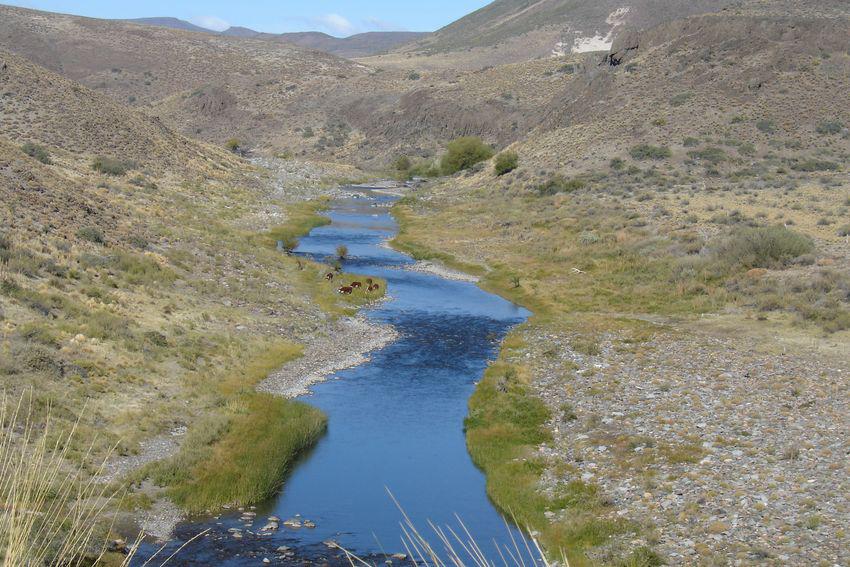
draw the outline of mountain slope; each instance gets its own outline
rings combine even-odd
[[[151,17],[147,18],[139,18],[124,20],[128,22],[143,25],[147,25],[189,31],[207,33],[215,33],[210,30],[180,19],[171,17]]]
[[[616,34],[624,29],[649,27],[659,23],[695,14],[721,10],[736,0],[638,0],[627,2],[620,0],[602,0],[591,2],[584,0],[497,0],[483,8],[439,30],[419,43],[412,49],[433,53],[495,46],[522,38],[523,43],[532,45],[539,56],[561,53],[608,50]]]

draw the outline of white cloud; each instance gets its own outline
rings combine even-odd
[[[332,34],[347,36],[353,34],[358,28],[348,19],[338,14],[331,13],[319,17],[315,19],[316,23],[324,28]]]
[[[198,16],[189,20],[194,24],[207,29],[220,32],[226,30],[231,27],[228,21],[215,16],[210,16]]]

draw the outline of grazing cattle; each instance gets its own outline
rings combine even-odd
[[[362,282],[357,281],[350,283],[350,287],[355,288],[360,288],[363,286]]]
[[[373,284],[368,287],[368,291],[370,292],[377,291],[380,289],[380,285],[378,284]]]
[[[341,294],[345,295],[349,295],[353,293],[353,288],[349,286],[344,286],[339,288],[338,292]]]
[[[325,279],[328,281],[332,281],[334,278],[335,277],[333,273],[328,273],[325,275]]]

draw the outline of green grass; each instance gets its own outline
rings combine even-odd
[[[287,220],[285,224],[273,228],[261,236],[262,243],[268,246],[275,246],[278,241],[283,242],[285,248],[294,249],[299,239],[315,228],[330,224],[330,219],[319,214],[328,208],[328,199],[318,199],[290,205],[287,209]]]
[[[514,335],[505,340],[501,359],[490,366],[469,402],[469,414],[465,423],[467,445],[473,460],[487,475],[487,493],[503,513],[514,518],[519,525],[538,531],[541,544],[552,558],[558,559],[564,551],[574,567],[592,564],[584,554],[590,548],[602,544],[612,535],[633,531],[635,527],[620,519],[610,519],[595,486],[576,480],[559,487],[553,498],[545,497],[537,488],[545,465],[536,455],[536,447],[551,439],[545,424],[551,415],[541,400],[528,389],[525,369],[504,362],[507,354],[523,345]],[[552,522],[544,515],[548,511],[559,513],[566,511],[565,520]]]
[[[228,370],[222,377],[217,388],[220,399],[220,410],[206,415],[191,428],[179,452],[173,457],[151,465],[137,474],[135,479],[150,477],[159,484],[165,486],[174,501],[190,512],[200,512],[227,504],[250,505],[270,497],[281,487],[284,477],[300,453],[314,444],[326,430],[326,418],[322,412],[305,404],[257,392],[254,387],[273,371],[301,355],[303,349],[298,345],[281,341],[257,349],[240,368]]]

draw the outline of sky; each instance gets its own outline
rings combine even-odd
[[[102,18],[176,17],[219,32],[230,26],[243,26],[259,31],[274,33],[297,31],[321,31],[340,37],[367,31],[433,31],[487,4],[490,0],[286,0],[271,1],[245,0],[235,2],[231,0],[161,0],[139,1],[93,0],[2,0],[2,3],[48,11]]]

